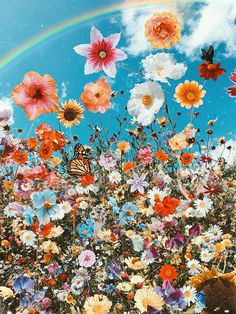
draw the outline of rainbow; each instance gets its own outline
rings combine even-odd
[[[51,39],[60,33],[64,32],[83,23],[90,21],[96,18],[105,16],[114,13],[132,8],[145,7],[155,5],[159,3],[172,3],[177,1],[175,0],[172,1],[168,0],[139,0],[137,1],[130,1],[123,3],[121,3],[104,7],[76,16],[70,19],[58,24],[26,41],[21,45],[3,57],[0,61],[0,68],[1,70],[26,53],[37,46],[41,44],[45,41]]]

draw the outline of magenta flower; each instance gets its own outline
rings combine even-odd
[[[228,96],[235,97],[236,97],[236,85],[229,87],[227,91],[227,93],[230,95]],[[229,78],[230,78],[231,81],[235,84],[236,84],[236,68],[234,71]]]
[[[127,58],[127,56],[122,50],[115,48],[120,39],[120,33],[112,34],[109,37],[105,38],[100,31],[93,26],[90,32],[90,36],[91,44],[81,44],[73,48],[75,52],[87,58],[84,70],[85,75],[98,72],[102,70],[109,76],[113,78],[116,76],[116,69],[115,64],[117,61],[121,61]]]
[[[137,154],[137,158],[141,161],[141,163],[145,165],[153,163],[152,162],[152,151],[150,147],[148,146],[143,149],[140,149]]]
[[[96,260],[96,256],[93,251],[89,250],[86,250],[81,252],[78,258],[79,258],[79,265],[82,267],[86,267],[86,268],[90,267],[94,264]]]

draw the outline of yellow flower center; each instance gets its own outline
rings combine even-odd
[[[106,58],[107,54],[106,51],[102,50],[99,52],[99,57],[103,59]]]
[[[45,200],[44,204],[44,208],[47,209],[51,209],[53,206],[53,204],[51,200]]]
[[[186,96],[189,101],[191,101],[195,100],[195,94],[193,92],[189,91],[189,93],[188,91]]]
[[[190,297],[191,293],[190,295],[190,291],[185,291],[184,295],[185,293],[185,297],[188,297],[186,298]]]
[[[161,73],[164,69],[165,68],[160,66],[157,70],[157,74],[160,75],[161,75]]]
[[[172,274],[171,270],[166,270],[165,272],[166,276],[170,277]]]
[[[143,105],[149,107],[147,106],[151,106],[153,101],[151,96],[147,95],[145,95],[142,97],[142,101]]]
[[[206,206],[205,207],[205,202],[200,202],[199,207],[201,208],[205,208]]]
[[[91,313],[98,314],[99,314],[103,312],[103,306],[100,304],[95,304],[94,306],[93,304],[92,310],[93,312]]]

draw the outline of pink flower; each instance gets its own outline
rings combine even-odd
[[[81,55],[86,57],[87,59],[84,70],[84,74],[89,74],[98,72],[102,70],[109,76],[114,78],[116,75],[116,69],[115,64],[117,61],[121,61],[127,58],[127,56],[122,50],[115,48],[118,43],[120,39],[120,33],[112,34],[106,39],[99,30],[94,27],[91,28],[90,36],[91,44],[81,44],[75,47],[74,48],[75,52]]]
[[[26,115],[29,120],[33,120],[37,118],[41,114],[45,114],[55,112],[58,110],[58,96],[57,92],[56,83],[50,75],[45,75],[41,76],[38,72],[27,72],[22,82],[14,88],[11,95],[13,99],[16,104],[24,109]]]
[[[229,87],[227,91],[227,93],[230,95],[228,96],[235,97],[236,97],[236,85]],[[231,73],[230,79],[235,85],[236,83],[236,68],[232,74]]]
[[[102,152],[100,156],[99,163],[100,166],[105,168],[105,169],[109,171],[110,170],[116,165],[116,158],[113,154],[112,152],[108,152],[105,154]]]
[[[137,154],[137,158],[142,162],[140,163],[147,165],[147,164],[151,164],[152,162],[152,152],[150,147],[148,146],[143,149],[140,149]]]
[[[78,258],[79,258],[79,265],[82,267],[90,267],[95,263],[96,257],[96,256],[93,251],[89,250],[86,250],[81,252]]]

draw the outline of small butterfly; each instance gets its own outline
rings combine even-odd
[[[205,60],[206,62],[210,62],[212,65],[213,61],[214,53],[214,49],[212,45],[211,44],[207,52],[205,49],[201,49],[202,55],[201,54],[201,59]]]
[[[75,145],[74,151],[74,155],[72,159],[68,161],[68,173],[71,175],[75,175],[82,176],[91,173],[90,163],[88,157],[88,153],[87,153],[85,148],[80,144],[79,143]]]

